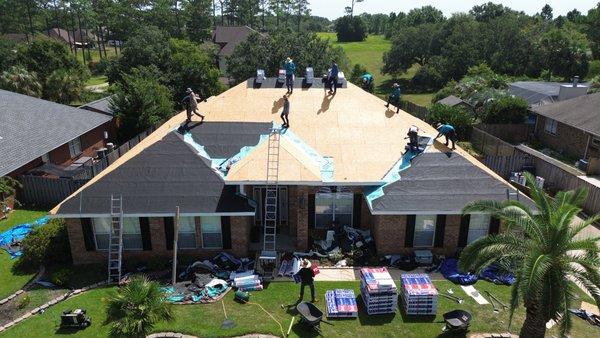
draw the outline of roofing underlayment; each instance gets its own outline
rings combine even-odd
[[[492,171],[461,149],[455,150],[449,158],[445,153],[451,151],[439,142],[430,142],[437,131],[427,123],[402,111],[396,115],[395,109],[386,109],[382,100],[350,83],[339,88],[335,96],[327,95],[318,79],[312,88],[302,87],[303,79],[296,79],[298,85],[290,97],[290,129],[280,131],[280,146],[279,180],[281,184],[338,186],[353,185],[364,186],[367,199],[374,212],[389,210],[401,213],[410,208],[397,205],[395,201],[406,202],[395,197],[394,190],[414,181],[420,184],[410,186],[419,194],[421,184],[440,187],[434,190],[422,189],[426,193],[436,197],[445,186],[440,183],[449,179],[443,170],[420,170],[425,163],[420,158],[432,159],[441,168],[452,168],[457,158],[465,171],[473,170],[486,177],[494,187],[501,185],[505,195],[510,185]],[[278,128],[285,90],[273,79],[268,79],[257,87],[252,80],[246,81],[217,96],[199,104],[199,109],[206,117],[204,124],[192,123],[192,129],[180,135],[177,130],[185,120],[187,114],[181,113],[171,119],[88,183],[51,213],[73,213],[83,191],[85,206],[81,213],[108,211],[108,196],[122,192],[121,182],[126,182],[133,192],[124,194],[124,205],[128,205],[126,194],[139,196],[140,202],[133,203],[131,212],[153,212],[171,210],[189,197],[191,202],[185,207],[196,212],[220,211],[223,207],[215,199],[225,185],[250,184],[265,184],[267,169],[268,136],[272,128]],[[424,152],[417,156],[405,154],[406,134],[411,125],[418,126],[420,135],[430,135],[422,139]],[[430,209],[441,210],[463,208],[453,201],[441,199],[432,205],[419,205],[424,210]],[[454,185],[464,185],[463,193],[477,196],[481,188],[466,181],[455,181]],[[160,162],[145,167],[146,149],[160,152]],[[208,196],[198,197],[203,184],[209,185]],[[151,149],[164,142],[170,144],[169,148]],[[186,163],[194,164],[195,170],[187,170]],[[142,195],[135,193],[137,185],[141,185]],[[194,197],[207,200],[195,202]],[[493,197],[502,197],[494,191]],[[86,206],[97,202],[98,206]]]

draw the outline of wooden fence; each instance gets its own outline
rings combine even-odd
[[[405,111],[412,115],[421,119],[427,122],[428,120],[429,110],[425,107],[416,104],[409,101],[401,100],[400,103],[400,108]]]
[[[514,153],[514,147],[513,145],[502,140],[501,139],[475,127],[472,129],[471,138],[471,142],[474,148],[486,155],[495,156],[512,156]]]
[[[84,164],[78,173],[71,178],[56,178],[27,175],[20,176],[19,179],[23,187],[19,190],[18,197],[19,202],[26,205],[51,207],[59,203],[69,196],[91,179],[101,172],[158,128],[163,123],[160,122],[120,146],[108,154],[103,158],[91,160]]]

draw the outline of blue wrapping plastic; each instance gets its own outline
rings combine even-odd
[[[442,262],[440,267],[440,271],[444,277],[454,283],[461,285],[468,285],[475,284],[478,279],[477,275],[470,273],[463,273],[458,270],[458,261],[454,258],[448,258]]]
[[[498,267],[493,264],[486,268],[481,271],[479,278],[496,284],[507,285],[511,285],[516,282],[516,278],[513,274],[507,273],[501,273],[498,268]]]

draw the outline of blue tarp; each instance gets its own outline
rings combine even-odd
[[[50,220],[46,217],[42,217],[31,223],[28,223],[17,225],[6,231],[0,234],[0,247],[4,248],[11,256],[12,260],[13,259],[22,255],[21,249],[16,249],[14,250],[9,247],[14,243],[19,242],[25,238],[34,228],[41,226],[47,223]]]
[[[476,275],[469,273],[465,273],[459,272],[458,267],[458,261],[454,258],[448,258],[443,261],[440,267],[440,271],[444,277],[454,283],[462,285],[470,285],[476,283],[478,279]]]
[[[498,267],[492,264],[486,268],[481,271],[479,278],[496,284],[511,285],[516,282],[516,278],[513,274],[507,273],[501,273]]]

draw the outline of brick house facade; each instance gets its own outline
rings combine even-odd
[[[594,135],[587,133],[582,130],[540,115],[538,115],[535,133],[536,138],[542,143],[552,149],[577,159],[592,158],[600,158],[600,147],[596,147],[592,142]],[[555,123],[555,128],[550,128],[550,125]],[[545,127],[548,123],[548,128]]]

